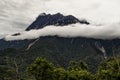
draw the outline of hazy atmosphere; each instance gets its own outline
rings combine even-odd
[[[52,36],[56,35],[62,37],[78,37],[76,36],[83,37],[89,37],[94,38],[107,39],[120,38],[120,27],[119,29],[120,23],[120,1],[118,0],[68,0],[30,0],[32,1],[28,0],[2,0],[0,3],[0,38],[5,37],[7,34],[6,40],[31,39],[37,38],[41,36]],[[25,32],[24,31],[36,18],[39,14],[46,12],[45,13],[55,14],[59,12],[65,15],[72,15],[78,18],[79,19],[84,19],[90,22],[91,23],[90,25],[86,25],[76,24],[60,27],[51,26],[47,26],[47,27],[40,30]],[[10,34],[13,34],[18,32],[21,32],[22,35],[18,36],[10,36]],[[69,34],[69,32],[72,32],[72,34]],[[30,35],[33,34],[32,36]]]

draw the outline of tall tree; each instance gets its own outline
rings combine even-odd
[[[54,67],[52,63],[48,62],[46,59],[40,58],[36,58],[36,59],[33,64],[32,64],[27,68],[27,72],[31,75],[35,77],[36,80],[53,80],[53,76],[52,78],[53,74],[53,71]]]

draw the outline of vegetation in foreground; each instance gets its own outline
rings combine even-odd
[[[119,80],[120,78],[120,57],[116,58],[110,58],[101,62],[101,64],[100,64],[96,73],[96,74],[91,73],[89,72],[87,64],[83,61],[71,61],[70,64],[67,69],[63,68],[58,65],[55,66],[55,65],[44,58],[36,58],[32,64],[28,66],[22,74],[20,73],[18,69],[19,69],[20,63],[18,67],[18,64],[14,62],[15,64],[13,65],[14,67],[15,68],[11,67],[0,67],[0,80]]]

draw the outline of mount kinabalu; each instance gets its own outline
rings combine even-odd
[[[68,25],[77,23],[84,24],[88,24],[86,25],[91,24],[85,20],[80,20],[71,15],[65,16],[59,13],[53,15],[49,14],[48,14],[43,13],[39,15],[38,18],[25,30],[28,31],[34,29],[39,29],[49,25],[53,25],[60,26]],[[21,48],[27,45],[28,44],[30,44],[28,43],[34,40],[24,40],[10,41],[6,41],[3,39],[1,39],[0,42],[0,51],[1,49],[12,48],[18,48],[16,49]],[[15,33],[17,34],[13,34],[12,36],[16,36],[21,34],[19,33]]]
[[[120,49],[120,41],[119,39],[109,40],[105,40],[86,38],[79,37],[77,38],[63,38],[55,36],[53,37],[48,36],[46,37],[42,37],[37,39],[31,40],[24,40],[12,41],[8,41],[0,40],[0,49],[5,49],[0,51],[1,54],[0,55],[4,56],[8,56],[13,57],[17,55],[20,55],[27,64],[31,63],[31,59],[32,60],[37,57],[44,57],[50,60],[56,64],[59,64],[65,67],[69,64],[67,64],[70,60],[79,60],[81,59],[87,61],[88,65],[89,63],[90,69],[91,71],[95,71],[94,68],[96,68],[96,67],[101,60],[113,55],[120,55],[119,53]],[[90,23],[85,20],[80,20],[71,15],[67,16],[64,16],[61,14],[60,13],[52,15],[43,13],[42,15],[38,15],[40,16],[25,30],[28,31],[32,29],[39,29],[44,27],[48,25],[53,25],[60,26],[73,24],[77,23],[89,25]],[[7,49],[8,48],[14,48],[18,50],[15,50]],[[12,36],[16,36],[21,34],[15,34]],[[22,52],[21,50],[22,48]],[[27,61],[26,59],[27,57]]]

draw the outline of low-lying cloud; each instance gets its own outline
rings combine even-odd
[[[40,37],[49,36],[56,36],[69,38],[80,37],[94,38],[97,39],[109,39],[120,38],[120,34],[119,36],[120,32],[119,25],[114,25],[98,26],[87,25],[75,24],[71,24],[73,25],[63,26],[64,27],[59,26],[55,27],[57,26],[48,26],[41,29],[28,31],[22,32],[21,35],[15,36],[13,36],[9,35],[5,37],[5,40],[11,41],[12,40],[18,40],[31,39],[35,39]]]

